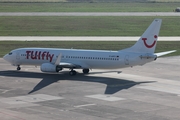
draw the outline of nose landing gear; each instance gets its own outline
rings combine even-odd
[[[18,65],[17,70],[20,71],[21,69],[20,65]]]

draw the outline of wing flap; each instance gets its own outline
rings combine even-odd
[[[61,64],[60,62],[58,66],[64,68],[81,68],[81,66],[79,65],[74,64],[65,62],[61,62]]]

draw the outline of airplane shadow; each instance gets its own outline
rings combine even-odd
[[[105,90],[104,94],[113,94],[124,89],[128,89],[136,85],[142,84],[145,83],[151,83],[156,81],[151,81],[137,82],[129,80],[120,79],[107,77],[101,77],[85,75],[83,73],[79,73],[75,76],[69,76],[69,73],[65,71],[58,74],[44,73],[33,72],[19,71],[13,71],[9,70],[7,71],[0,71],[0,76],[13,77],[31,78],[38,78],[43,79],[27,94],[30,94],[40,90],[50,85],[59,81],[66,80],[75,81],[92,82],[100,83],[105,84],[107,85]],[[89,73],[92,74],[101,74],[98,72],[92,72],[94,73]],[[104,73],[103,71],[102,73]]]

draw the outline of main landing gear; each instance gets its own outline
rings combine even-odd
[[[62,70],[64,68],[56,66],[56,72],[58,72]]]
[[[72,76],[76,75],[77,72],[76,71],[72,69],[69,73],[70,76]]]
[[[89,73],[89,69],[84,69],[82,70],[84,74],[88,74]]]
[[[18,65],[17,68],[18,71],[22,70],[21,69],[20,65]]]
[[[76,71],[72,69],[69,73],[70,76],[73,76],[77,74],[77,72]],[[88,74],[89,73],[89,69],[84,69],[81,71],[85,74]]]

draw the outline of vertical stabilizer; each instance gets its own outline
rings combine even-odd
[[[155,19],[151,24],[146,30],[140,38],[132,47],[125,49],[124,50],[124,51],[133,52],[137,52],[150,53],[154,53],[156,46],[159,33],[162,21],[161,19]]]

